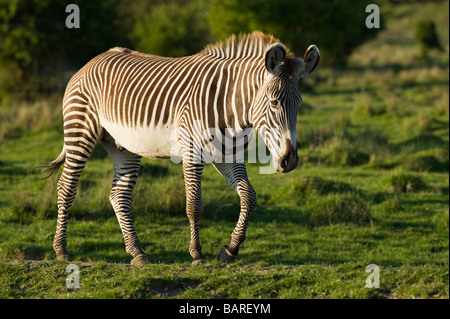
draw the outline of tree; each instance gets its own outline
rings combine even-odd
[[[213,34],[223,39],[232,33],[250,32],[256,29],[272,34],[277,37],[298,54],[303,54],[308,45],[315,43],[321,50],[323,61],[328,64],[344,64],[348,56],[355,47],[375,35],[378,29],[368,29],[365,25],[366,14],[365,9],[368,4],[373,1],[332,0],[328,1],[302,0],[279,0],[275,1],[267,0],[212,0],[209,13],[209,18]]]
[[[61,77],[63,68],[69,66],[75,69],[80,67],[96,55],[114,46],[126,46],[129,42],[126,34],[127,28],[120,24],[121,20],[117,8],[120,3],[120,0],[71,1],[79,6],[81,25],[79,29],[68,29],[65,24],[67,14],[65,10],[67,2],[58,0],[0,0],[0,65],[3,69],[7,69],[16,85],[11,86],[26,95],[39,91],[50,92],[63,83],[55,75]],[[29,81],[33,78],[39,81]]]
[[[210,32],[205,10],[202,2],[196,1],[165,1],[167,2],[154,3],[148,10],[142,11],[142,7],[138,8],[139,12],[136,15],[136,21],[132,33],[132,39],[134,39],[136,49],[143,52],[159,55],[172,57],[189,55],[200,51],[210,40]]]

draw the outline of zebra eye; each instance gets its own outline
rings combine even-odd
[[[278,106],[278,101],[276,100],[271,100],[270,102],[271,106],[275,107]]]

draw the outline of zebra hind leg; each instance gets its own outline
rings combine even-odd
[[[56,253],[56,258],[59,260],[68,260],[69,256],[66,249],[67,243],[66,235],[67,231],[68,214],[69,210],[73,203],[77,192],[77,184],[82,171],[85,165],[85,162],[71,160],[69,155],[65,161],[62,173],[57,185],[58,195],[58,213],[56,231],[53,243],[53,247]]]
[[[124,149],[118,149],[116,143],[106,131],[102,142],[104,146],[114,163],[115,172],[110,196],[110,200],[119,223],[125,242],[125,250],[134,257],[131,262],[132,265],[141,265],[148,263],[148,257],[143,251],[134,226],[131,216],[130,211],[132,192],[137,180],[141,157]]]
[[[66,247],[67,243],[66,235],[69,210],[73,203],[77,192],[77,186],[79,179],[87,161],[91,154],[95,146],[99,134],[95,133],[91,135],[83,134],[82,129],[78,134],[73,132],[71,137],[65,136],[65,143],[63,152],[58,159],[48,165],[49,169],[54,170],[64,158],[64,166],[59,180],[57,185],[58,195],[58,212],[56,232],[53,242],[53,247],[56,253],[56,258],[60,260],[68,260],[69,258]]]

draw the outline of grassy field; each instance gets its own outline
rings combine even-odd
[[[248,164],[249,178],[258,195],[258,204],[251,218],[246,240],[234,265],[220,265],[214,260],[221,246],[228,243],[239,214],[239,198],[212,166],[205,169],[202,188],[205,207],[200,229],[204,253],[209,263],[191,268],[188,248],[190,232],[185,212],[184,184],[181,167],[168,161],[144,159],[133,199],[132,212],[137,230],[145,250],[151,254],[151,264],[137,268],[129,267],[130,256],[125,252],[122,234],[108,199],[113,173],[113,164],[101,146],[97,147],[82,176],[78,195],[70,212],[68,235],[68,250],[73,262],[80,267],[80,289],[68,289],[65,284],[67,263],[55,261],[52,244],[56,223],[56,178],[45,180],[37,166],[56,157],[62,148],[60,97],[0,109],[0,272],[0,298],[449,298],[449,38],[448,2],[398,5],[388,9],[387,29],[353,53],[348,67],[339,69],[321,68],[302,84],[304,104],[298,119],[300,167],[289,174],[260,175],[258,164]],[[434,18],[446,52],[430,52],[430,61],[419,61],[416,57],[419,51],[412,32],[415,21],[427,15]],[[365,288],[368,264],[378,264],[380,272],[380,288]]]

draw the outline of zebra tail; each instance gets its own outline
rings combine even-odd
[[[66,153],[65,147],[63,147],[63,149],[59,156],[53,161],[49,163],[45,164],[45,163],[40,166],[40,167],[43,173],[44,172],[48,173],[48,176],[45,178],[48,178],[52,176],[55,172],[57,172],[60,167],[64,162],[65,161]]]

